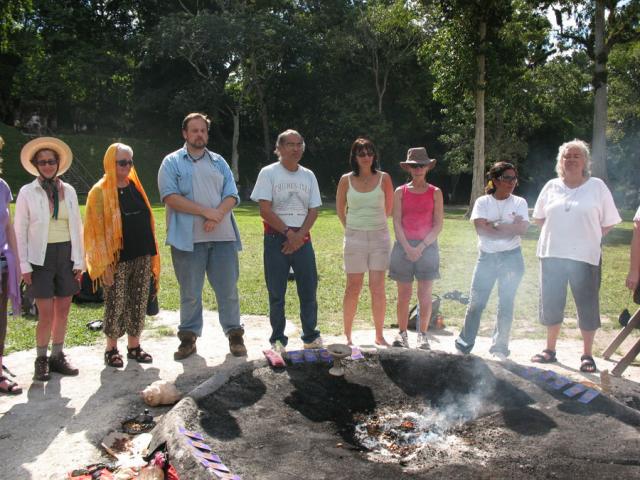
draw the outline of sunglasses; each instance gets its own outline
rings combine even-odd
[[[371,151],[362,150],[356,154],[356,156],[361,158],[368,157],[373,157],[374,155],[375,154]]]
[[[35,163],[38,166],[43,166],[47,165],[52,166],[57,165],[57,160],[53,159],[50,159],[46,160],[36,160]]]
[[[420,164],[409,164],[409,166],[410,168],[415,170],[416,169],[426,168],[427,166],[428,165]]]
[[[509,182],[515,182],[519,179],[518,178],[517,176],[507,175],[502,175],[498,178],[502,181]]]
[[[121,167],[125,167],[134,165],[132,160],[116,160],[116,164]]]

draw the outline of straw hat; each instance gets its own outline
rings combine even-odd
[[[59,159],[59,167],[57,175],[62,175],[70,168],[73,157],[71,150],[66,143],[56,138],[50,137],[39,137],[28,142],[21,150],[20,158],[23,168],[29,173],[34,176],[38,176],[39,172],[35,165],[31,161],[35,153],[43,149],[47,149],[57,152]]]
[[[415,148],[410,148],[407,153],[406,161],[400,163],[400,165],[403,169],[408,171],[410,169],[410,165],[419,165],[434,166],[436,161],[435,159],[429,158],[425,147],[417,147]]]

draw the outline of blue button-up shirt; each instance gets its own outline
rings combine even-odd
[[[186,146],[164,157],[158,173],[158,184],[161,201],[171,194],[177,194],[194,202],[192,179],[193,163],[188,154]],[[193,251],[193,222],[194,218],[192,214],[176,211],[167,206],[167,233],[166,244],[185,251]],[[236,199],[236,205],[240,203],[237,187],[230,168],[223,157],[207,149],[205,157],[201,161],[210,161],[213,165],[224,177],[221,199],[232,197]],[[236,246],[238,250],[242,248],[239,231],[233,213],[229,212],[233,229],[236,235]]]

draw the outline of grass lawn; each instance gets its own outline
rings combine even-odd
[[[345,282],[342,266],[343,231],[333,206],[329,205],[322,210],[312,232],[320,279],[318,292],[319,314],[319,327],[323,333],[338,334],[342,331],[342,298]],[[444,229],[439,238],[441,261],[441,279],[435,283],[434,292],[441,296],[446,292],[456,289],[467,293],[476,259],[476,235],[470,222],[464,218],[465,208],[446,208]],[[245,202],[235,210],[243,242],[243,250],[240,254],[240,290],[242,314],[268,315],[268,303],[262,264],[262,226],[255,203]],[[625,222],[616,228],[605,240],[601,294],[601,311],[604,329],[616,328],[618,312],[632,302],[623,282],[626,276],[632,227],[632,212],[624,212]],[[538,230],[532,226],[522,242],[527,271],[517,294],[513,337],[544,337],[544,332],[537,322],[538,288],[538,263],[535,252]],[[169,248],[164,246],[165,236],[164,208],[158,207],[154,209],[162,257],[162,269],[160,304],[162,309],[177,310],[179,306],[178,286],[173,273]],[[102,318],[102,306],[73,304],[70,315],[69,330],[66,342],[68,346],[89,344],[103,338],[103,334],[88,331],[84,326],[88,321]],[[28,318],[10,319],[6,348],[7,353],[32,348],[35,344],[35,322]],[[441,311],[448,325],[461,326],[465,308],[461,303],[442,299]],[[354,328],[371,327],[370,298],[365,284]],[[386,326],[395,324],[396,286],[388,281]],[[298,323],[298,303],[294,284],[290,282],[287,301],[287,317]],[[207,286],[204,292],[204,304],[207,309],[217,309],[213,291]],[[495,316],[496,296],[494,292],[483,318]],[[488,334],[492,329],[494,321],[483,321],[480,334]],[[573,301],[568,299],[566,317],[576,317]],[[571,333],[574,329],[564,329],[563,332]]]

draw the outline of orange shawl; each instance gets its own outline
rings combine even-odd
[[[103,158],[104,175],[90,190],[86,203],[84,229],[84,241],[86,264],[89,275],[96,285],[101,283],[104,272],[110,265],[114,272],[119,259],[119,254],[123,246],[123,238],[121,216],[118,197],[116,173],[116,152],[118,143],[113,143],[107,150]],[[156,292],[159,288],[160,270],[160,256],[155,231],[155,223],[150,203],[135,170],[132,166],[128,177],[143,197],[151,216],[151,226],[156,246],[157,254],[151,258],[152,270],[155,280]]]

